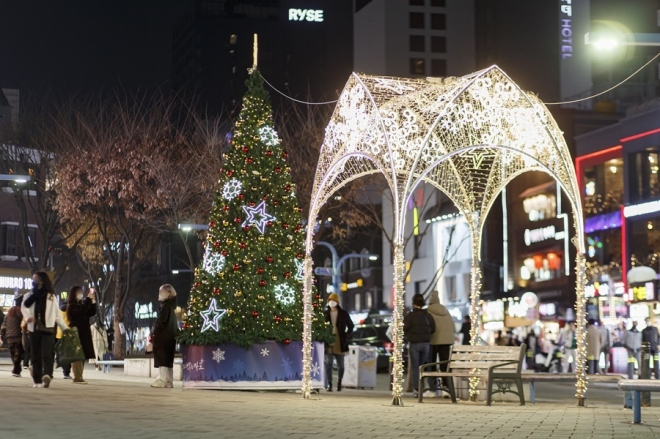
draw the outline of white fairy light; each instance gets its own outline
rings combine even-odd
[[[471,299],[472,343],[478,343],[478,307],[481,285],[479,265],[482,231],[488,212],[504,186],[521,173],[534,170],[546,172],[556,179],[570,201],[576,225],[576,245],[578,249],[577,314],[578,357],[585,346],[583,318],[585,305],[582,256],[585,252],[583,221],[579,189],[570,153],[561,132],[543,103],[533,94],[524,92],[500,69],[495,66],[464,77],[415,79],[387,78],[353,74],[344,88],[327,128],[316,172],[307,224],[315,224],[322,205],[347,183],[362,176],[378,173],[383,175],[393,195],[392,212],[395,223],[395,244],[404,242],[406,203],[417,186],[423,182],[433,185],[448,196],[468,222],[473,244]],[[402,327],[404,258],[402,245],[396,244],[394,249],[394,301],[393,404],[400,404],[403,388]],[[309,399],[311,392],[311,328],[314,315],[312,304],[312,273],[313,227],[307,227],[303,290],[303,396]],[[577,362],[577,399],[583,405],[586,392],[585,362]],[[476,378],[470,380],[470,395],[476,397]]]

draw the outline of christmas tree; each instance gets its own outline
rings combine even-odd
[[[210,218],[203,262],[196,270],[186,321],[180,339],[183,344],[200,345],[232,343],[246,348],[266,340],[288,342],[302,339],[303,305],[302,301],[304,245],[304,231],[301,212],[286,161],[287,153],[283,151],[277,132],[273,129],[273,117],[268,95],[257,69],[253,68],[246,83],[248,88],[233,134],[228,152],[223,156],[223,169]],[[314,306],[318,311],[314,319],[314,339],[319,340],[332,339],[331,332],[321,313],[321,297],[315,293]]]

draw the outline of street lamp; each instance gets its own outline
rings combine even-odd
[[[0,181],[13,181],[16,183],[25,183],[31,180],[31,177],[28,175],[3,174],[2,174],[0,174]]]
[[[179,229],[185,232],[189,232],[193,230],[208,230],[209,226],[206,224],[178,224],[178,229]]]
[[[341,270],[343,263],[350,258],[367,259],[374,261],[378,259],[380,255],[374,254],[357,254],[355,253],[347,254],[339,258],[336,249],[332,244],[324,241],[321,241],[316,244],[326,247],[331,251],[332,257],[332,266],[331,273],[333,288],[333,292],[341,296],[341,291],[339,287]]]
[[[174,274],[187,273],[191,273],[194,271],[190,269],[175,269],[177,270],[172,270],[171,273]]]
[[[638,46],[655,47],[660,46],[660,33],[648,33],[622,34],[617,37],[618,32],[614,33],[585,33],[585,45],[592,45],[598,49],[611,50],[620,46]]]

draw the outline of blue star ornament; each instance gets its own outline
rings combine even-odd
[[[241,227],[250,226],[256,226],[256,227],[262,235],[265,231],[266,223],[269,221],[274,221],[277,219],[266,212],[265,201],[262,201],[257,207],[244,206],[241,207],[248,216],[246,220],[241,224]]]
[[[219,331],[219,322],[223,315],[224,316],[227,310],[225,309],[219,309],[217,306],[216,299],[212,298],[209,308],[205,311],[201,311],[200,314],[204,320],[202,327],[201,332],[204,332],[209,329],[212,329],[217,332]]]

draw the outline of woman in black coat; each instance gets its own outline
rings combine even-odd
[[[70,327],[76,327],[77,329],[83,352],[86,359],[94,359],[95,355],[90,326],[89,319],[96,314],[96,299],[93,289],[85,298],[81,286],[73,286],[68,293],[66,312]],[[71,363],[71,368],[74,374],[73,383],[86,384],[88,383],[83,379],[84,361],[79,361]]]
[[[159,378],[150,386],[157,388],[173,388],[173,366],[176,342],[176,337],[179,331],[177,318],[175,313],[176,305],[176,292],[170,284],[160,286],[158,299],[161,303],[159,310],[157,319],[152,332],[152,337],[154,360],[154,367],[159,368]]]

